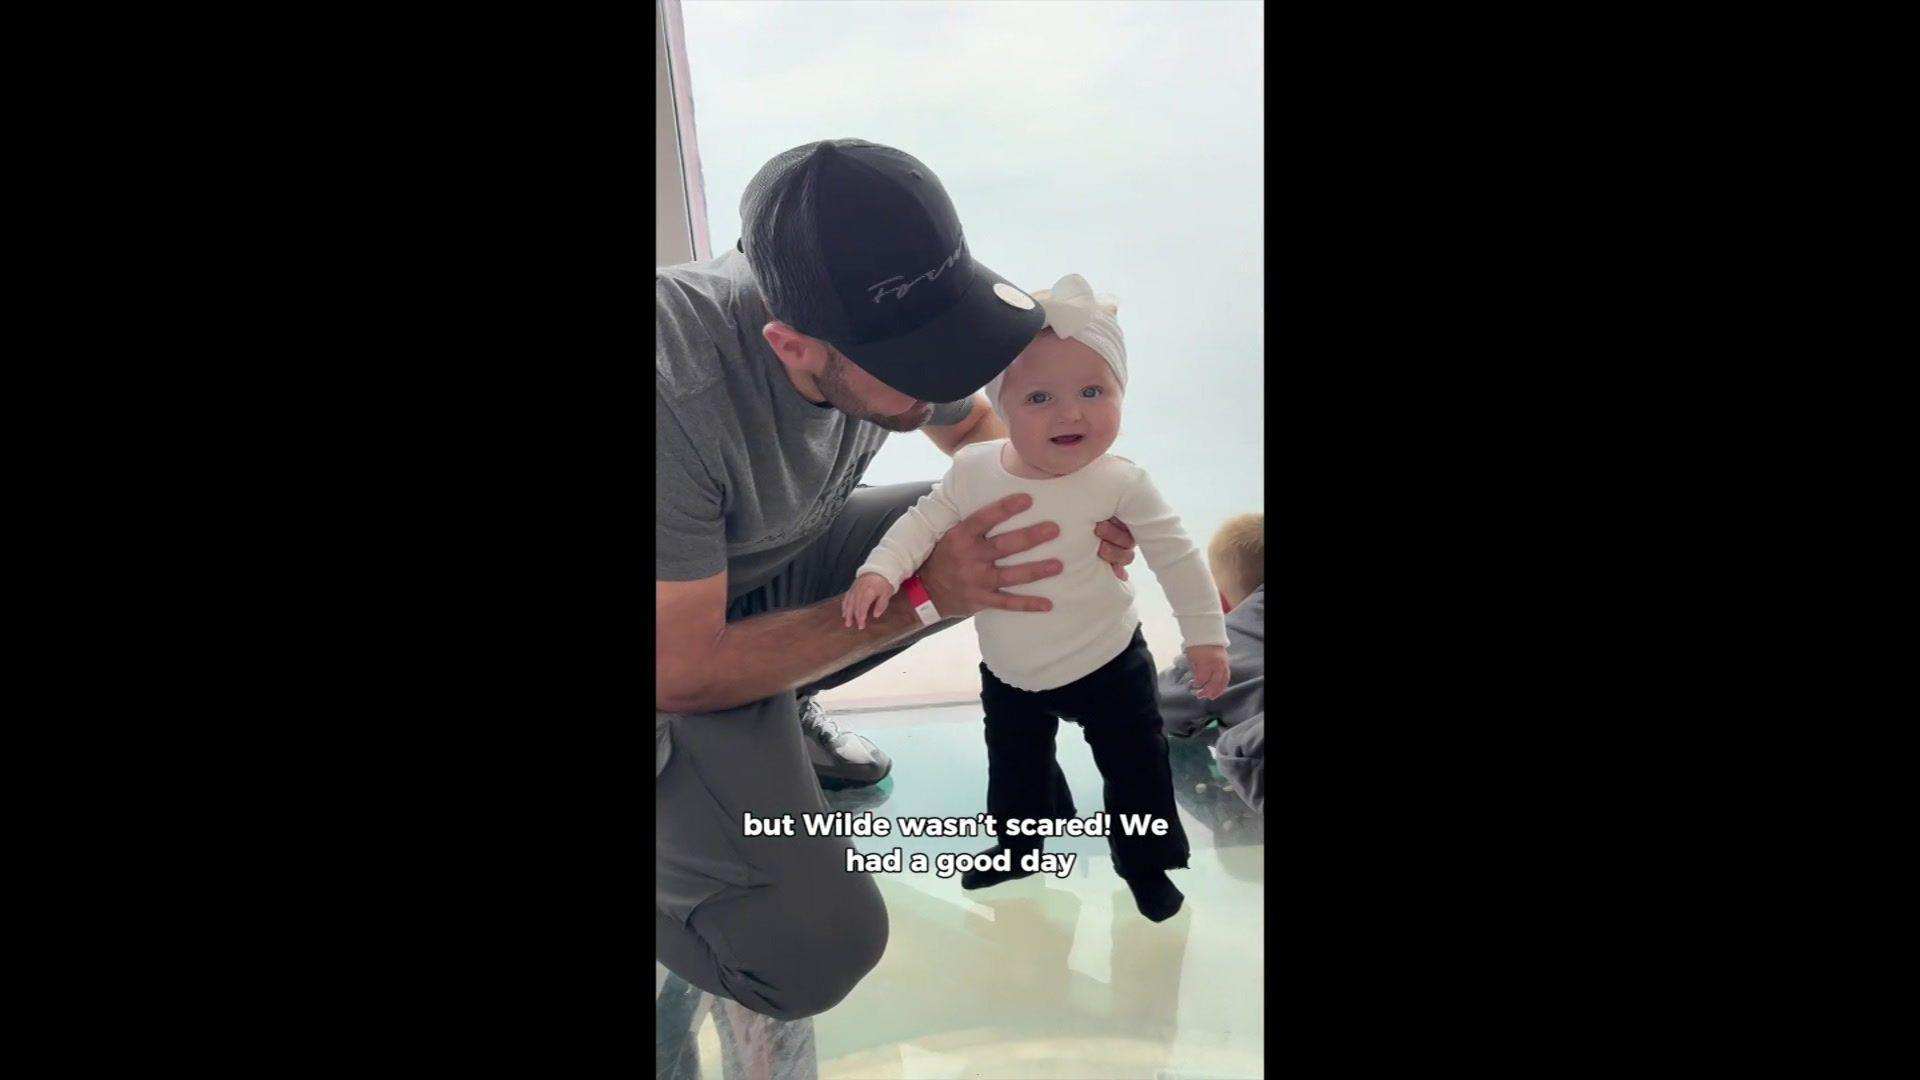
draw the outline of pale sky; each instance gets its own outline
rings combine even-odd
[[[892,0],[682,0],[693,105],[713,249],[729,248],[739,236],[738,201],[747,181],[772,155],[821,138],[857,137],[901,148],[932,168],[953,200],[975,258],[1026,289],[1045,288],[1070,271],[1118,298],[1130,363],[1121,434],[1112,449],[1145,467],[1203,550],[1225,517],[1263,508],[1263,6],[1255,0],[973,0],[957,3]],[[830,705],[917,694],[954,698],[978,694],[978,649],[964,625],[923,642],[890,665],[822,698]],[[921,434],[892,436],[867,473],[868,484],[938,479],[949,460]],[[1162,668],[1179,652],[1178,630],[1144,560],[1132,574],[1149,645]]]

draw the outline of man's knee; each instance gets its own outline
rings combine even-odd
[[[873,880],[863,874],[850,874],[837,869],[840,880],[804,905],[805,912],[793,930],[818,946],[812,949],[808,969],[795,972],[785,1004],[795,1017],[816,1015],[837,1005],[876,967],[885,952],[890,930],[885,905]]]
[[[850,495],[848,505],[857,510],[862,510],[890,519],[899,517],[933,490],[934,483],[930,481],[919,481],[872,487],[861,487]]]
[[[780,1020],[796,1020],[821,1014],[841,1003],[877,964],[884,951],[887,931],[885,925],[866,930],[844,943],[844,950],[819,967],[791,974],[782,985],[773,987],[761,997],[761,1003],[742,1002],[752,1008]]]
[[[884,904],[871,878],[835,868],[834,874],[809,887],[801,883],[784,884],[772,891],[774,904],[749,932],[730,931],[737,954],[725,958],[723,980],[734,999],[753,1010],[780,1020],[794,1020],[823,1013],[841,1002],[882,959],[890,930]]]

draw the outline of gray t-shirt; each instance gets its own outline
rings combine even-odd
[[[730,250],[714,260],[656,269],[656,581],[694,581],[727,570],[729,601],[765,583],[833,521],[889,432],[801,396],[760,332],[771,316],[741,252]],[[935,405],[931,424],[954,425],[969,415],[971,400]]]

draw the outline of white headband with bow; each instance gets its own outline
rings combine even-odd
[[[1077,340],[1101,356],[1112,370],[1123,391],[1127,381],[1127,367],[1124,337],[1116,318],[1103,310],[1090,285],[1079,274],[1067,274],[1057,281],[1051,290],[1034,293],[1046,316],[1045,328],[1052,329],[1059,338]],[[996,414],[1004,421],[1007,415],[998,401],[1004,378],[1004,370],[985,386],[984,393]]]

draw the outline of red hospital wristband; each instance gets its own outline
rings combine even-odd
[[[901,582],[901,589],[924,626],[932,626],[941,621],[941,617],[934,606],[926,589],[916,574],[908,577]]]

